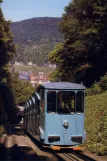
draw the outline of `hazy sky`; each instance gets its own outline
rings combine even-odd
[[[1,5],[4,15],[5,19],[7,20],[18,21],[25,19],[27,19],[35,17],[61,17],[61,16],[64,12],[64,7],[68,5],[71,0],[4,0],[4,1]]]

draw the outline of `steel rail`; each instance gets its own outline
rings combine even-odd
[[[63,161],[84,161],[84,160],[71,153],[61,152],[53,151],[53,154],[58,158]]]
[[[59,160],[64,161],[96,161],[96,160],[85,154],[81,151],[66,150],[64,151],[65,150],[61,151],[49,150],[49,152],[54,154],[58,159],[59,157]],[[23,129],[21,133],[23,135],[27,135],[32,141],[32,143],[33,141],[35,145],[35,141],[33,140],[33,136],[30,136],[30,133],[28,136],[28,132],[26,133]],[[42,149],[42,147],[40,144],[39,147],[41,149],[43,150],[45,148]]]
[[[83,153],[83,151],[72,151],[68,150],[68,152],[73,154],[82,159],[85,161],[96,161],[96,160],[89,156]]]
[[[64,161],[96,161],[96,160],[87,155],[82,153],[83,152],[74,151],[66,150],[68,151],[64,152],[53,151],[53,155],[54,154],[60,159]]]

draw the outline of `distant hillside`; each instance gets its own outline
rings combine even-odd
[[[27,63],[25,62],[32,61],[38,65],[42,65],[42,64],[47,62],[48,60],[48,55],[50,51],[54,48],[55,44],[61,42],[63,38],[59,31],[59,23],[61,22],[61,18],[45,17],[43,18],[34,18],[25,20],[18,22],[13,22],[11,25],[11,29],[14,35],[14,40],[17,45],[17,54],[15,60],[18,61],[22,61],[22,59],[25,64]]]
[[[35,41],[39,42],[42,39],[46,39],[46,38],[52,41],[53,39],[53,41],[57,40],[55,41],[60,41],[61,37],[61,35],[59,31],[59,24],[61,20],[61,18],[55,18],[46,17],[42,18],[35,18],[24,20],[19,22],[15,22],[11,24],[11,28],[13,33],[15,36],[15,42],[18,43],[23,43],[21,42],[25,43],[31,40],[31,41]]]

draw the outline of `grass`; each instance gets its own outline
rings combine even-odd
[[[106,92],[92,96],[88,96],[86,99],[86,104],[85,121],[85,129],[87,133],[87,136],[85,144],[88,149],[92,152],[94,152],[98,154],[99,155],[107,155],[107,90]]]

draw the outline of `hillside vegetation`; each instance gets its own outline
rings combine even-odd
[[[85,128],[87,133],[86,146],[89,150],[96,153],[100,155],[107,155],[107,91],[103,93],[91,96],[87,96],[86,101],[85,121]]]
[[[14,40],[17,45],[17,52],[16,56],[14,60],[19,61],[23,61],[25,64],[30,61],[38,65],[42,65],[48,61],[48,55],[51,50],[53,50],[54,46],[58,43],[62,41],[62,36],[59,31],[59,23],[61,22],[61,18],[43,17],[45,18],[34,18],[25,20],[18,22],[13,22],[11,25],[11,29],[14,35]]]

